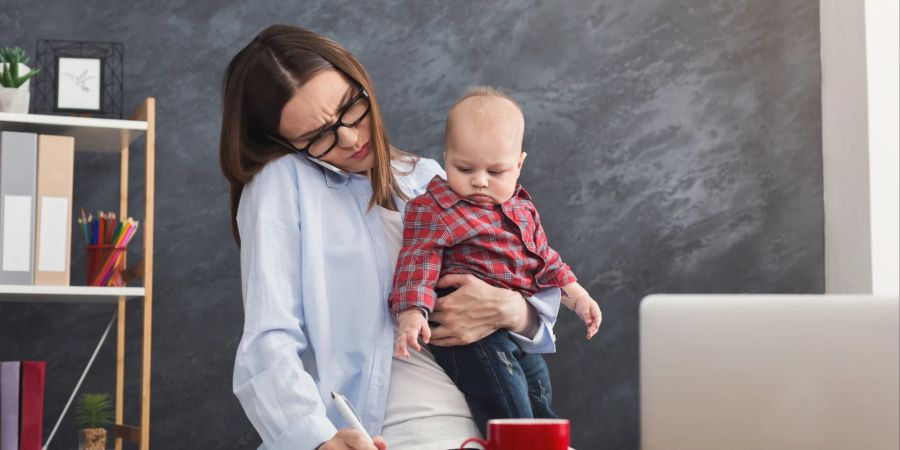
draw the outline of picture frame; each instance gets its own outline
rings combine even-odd
[[[40,114],[53,114],[122,119],[123,81],[123,47],[122,43],[54,40],[40,39],[37,44],[37,66],[41,71],[35,76],[34,91],[32,98],[32,112]]]

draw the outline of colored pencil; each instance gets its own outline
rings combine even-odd
[[[121,226],[114,237],[110,239],[113,247],[101,268],[96,274],[91,283],[92,285],[105,286],[112,282],[114,273],[113,268],[119,265],[124,255],[125,249],[138,228],[139,222],[135,221],[131,218],[126,221],[120,222]]]

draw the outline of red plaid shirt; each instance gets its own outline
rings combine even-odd
[[[484,208],[452,191],[444,178],[435,176],[428,185],[426,193],[413,199],[407,204],[404,219],[403,244],[398,257],[389,303],[394,314],[410,308],[419,307],[432,311],[436,297],[434,287],[440,276],[447,274],[472,274],[494,286],[514,290],[530,295],[545,287],[560,287],[577,280],[569,267],[549,245],[540,223],[539,216],[527,192],[518,185],[511,199],[491,209]]]

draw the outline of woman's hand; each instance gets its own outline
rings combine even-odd
[[[316,450],[386,450],[387,446],[384,440],[381,436],[373,437],[374,445],[371,444],[363,433],[353,429],[346,428],[340,430],[329,440],[319,446]]]
[[[492,286],[472,275],[449,274],[441,277],[437,283],[438,288],[455,287],[457,291],[438,299],[429,320],[442,325],[432,330],[431,343],[438,346],[453,346],[469,344],[477,341],[502,328],[528,336],[533,336],[539,325],[536,312],[517,292]]]

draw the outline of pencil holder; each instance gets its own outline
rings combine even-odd
[[[125,284],[122,274],[124,267],[126,251],[126,247],[122,246],[118,247],[114,245],[87,245],[87,259],[86,282],[87,286],[108,286],[123,287]]]

